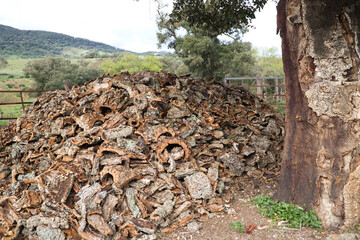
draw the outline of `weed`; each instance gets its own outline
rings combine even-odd
[[[9,83],[5,85],[9,88],[14,88],[14,84],[11,84]]]
[[[260,196],[256,198],[252,199],[253,204],[258,206],[262,215],[266,217],[270,217],[274,222],[281,221],[285,221],[289,224],[287,226],[291,228],[299,228],[302,226],[306,226],[314,228],[318,230],[322,230],[322,225],[318,218],[313,210],[309,212],[305,212],[304,207],[300,207],[293,204],[289,204],[284,202],[272,201],[269,195],[264,196]]]
[[[243,228],[243,226],[241,222],[237,222],[235,223],[230,223],[230,227],[234,229],[236,231],[241,232],[241,233],[245,231]]]
[[[355,225],[355,229],[359,231],[360,231],[360,224],[356,224],[358,225]]]

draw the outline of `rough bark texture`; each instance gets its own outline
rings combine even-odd
[[[360,147],[360,83],[359,72],[360,2],[356,0],[349,1],[327,0],[281,0],[278,5],[278,29],[282,38],[282,46],[287,96],[286,136],[279,188],[275,198],[299,204],[306,204],[308,209],[314,209],[323,222],[324,227],[337,227],[343,224],[347,227],[352,227],[360,222],[360,159],[359,155]]]

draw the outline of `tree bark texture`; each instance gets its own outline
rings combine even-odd
[[[282,48],[284,68],[286,79],[286,137],[278,192],[273,196],[278,199],[299,204],[306,204],[307,209],[314,209],[326,228],[337,227],[341,226],[352,227],[360,222],[360,79],[359,75],[360,59],[360,0],[280,0],[278,7],[278,30],[282,38]]]

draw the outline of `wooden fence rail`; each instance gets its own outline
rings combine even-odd
[[[19,93],[21,102],[5,102],[1,103],[0,101],[0,106],[7,105],[17,105],[21,104],[23,112],[25,111],[25,104],[32,104],[32,102],[25,102],[24,100],[23,93],[39,93],[48,92],[45,90],[0,90],[0,93]],[[3,117],[1,110],[0,113],[0,120],[13,120],[18,118],[14,117],[12,117],[9,113],[7,117]]]

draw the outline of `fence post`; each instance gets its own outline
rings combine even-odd
[[[279,100],[279,83],[277,77],[275,80],[275,87],[276,101],[278,104]]]
[[[260,75],[257,75],[256,83],[257,89],[257,93],[258,97],[263,98],[263,94],[262,83],[262,78],[261,80]]]
[[[23,113],[25,111],[23,98],[22,91],[20,91],[21,105],[22,105]]]
[[[229,73],[225,75],[224,81],[224,85],[227,86],[230,84],[230,80],[227,79],[230,78],[230,74]]]

